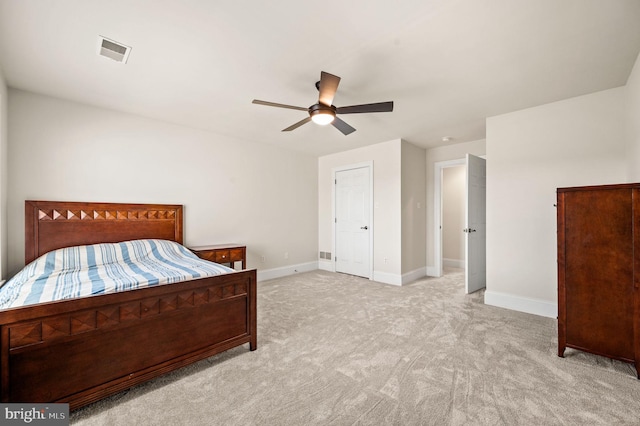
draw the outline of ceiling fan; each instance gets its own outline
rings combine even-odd
[[[307,108],[288,105],[264,101],[254,99],[251,103],[263,105],[304,111],[308,112],[309,116],[302,120],[282,130],[283,131],[291,131],[311,121],[321,125],[331,124],[345,135],[347,135],[357,130],[336,116],[336,114],[370,113],[377,112],[389,112],[393,111],[393,101],[368,104],[355,105],[342,107],[335,107],[332,103],[341,78],[323,71],[322,71],[320,80],[315,85],[319,92],[319,99],[317,103]]]

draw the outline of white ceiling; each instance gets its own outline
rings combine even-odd
[[[400,138],[425,148],[443,145],[442,136],[451,136],[454,143],[485,138],[485,117],[624,85],[640,50],[640,0],[347,0],[300,1],[296,0],[251,1],[243,0],[0,0],[0,64],[9,86],[66,99],[137,114],[244,139],[321,155]],[[304,107],[317,103],[315,84],[322,69],[343,78],[333,103],[338,106],[394,100],[396,109],[391,113],[345,115],[340,117],[358,130],[347,137],[331,126],[322,127],[309,123],[290,133],[280,131],[305,117],[306,112],[252,105],[253,98]],[[96,55],[98,34],[133,47],[126,66]]]

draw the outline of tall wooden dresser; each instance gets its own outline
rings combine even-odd
[[[573,348],[635,364],[637,374],[640,379],[640,240],[640,183],[615,185],[563,188],[557,189],[558,297],[558,356],[563,357],[566,347]]]

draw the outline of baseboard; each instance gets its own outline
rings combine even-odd
[[[329,261],[317,261],[266,270],[257,270],[257,280],[262,281],[290,275],[297,273],[310,271],[318,269],[331,272],[335,272],[335,266],[333,262]],[[426,276],[427,267],[423,267],[401,275],[378,271],[374,271],[373,276],[373,280],[378,282],[400,286],[417,280]]]
[[[495,292],[487,290],[484,295],[484,304],[508,309],[537,315],[552,318],[557,318],[557,304],[538,299],[527,298],[510,294]]]
[[[318,263],[318,269],[331,272],[335,272],[335,262],[331,261],[323,260],[319,260]]]
[[[374,281],[393,285],[401,286],[417,280],[426,276],[426,267],[423,267],[401,275],[386,272],[374,271],[373,278]]]
[[[257,274],[257,280],[258,282],[282,277],[295,274],[295,273],[306,272],[315,270],[319,269],[318,261],[313,261],[315,262],[310,262],[282,267],[263,270],[258,269]]]
[[[465,269],[465,262],[464,260],[443,258],[443,266],[446,267],[451,267],[456,268]]]
[[[426,275],[432,277],[437,277],[440,275],[437,275],[437,270],[435,266],[427,266],[426,269]]]
[[[419,279],[424,278],[427,274],[427,267],[423,267],[407,273],[406,273],[402,275],[401,280],[402,285],[404,285],[415,281]]]
[[[387,272],[374,271],[373,276],[373,280],[377,282],[394,285],[401,286],[402,284],[402,276],[398,274],[387,273]]]

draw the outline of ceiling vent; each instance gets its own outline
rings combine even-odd
[[[127,46],[115,41],[106,38],[102,36],[98,36],[98,54],[121,63],[126,63],[132,47]]]

